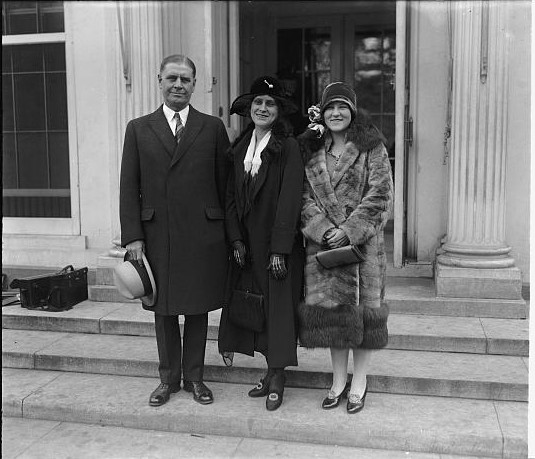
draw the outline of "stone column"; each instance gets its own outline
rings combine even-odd
[[[116,155],[117,176],[119,176],[124,136],[127,123],[132,119],[153,112],[162,102],[157,77],[161,61],[163,57],[163,3],[151,1],[116,2],[117,32],[118,45],[116,54],[117,64],[116,94],[117,98],[117,129],[120,134],[117,138]],[[113,247],[108,255],[115,256],[122,256],[125,251],[118,246],[120,239],[118,233],[113,242]],[[116,196],[119,196],[119,180],[117,180]],[[118,213],[116,219],[116,228],[120,227]]]
[[[511,249],[505,242],[505,203],[507,116],[508,74],[509,70],[508,53],[508,39],[506,31],[506,6],[503,2],[481,1],[456,2],[451,10],[452,18],[452,53],[453,63],[452,92],[451,149],[449,177],[448,229],[441,253],[437,258],[435,274],[437,296],[471,298],[521,299],[522,280],[520,270],[514,266],[514,260],[509,254]]]

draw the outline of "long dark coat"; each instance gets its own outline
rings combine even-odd
[[[302,215],[302,230],[306,239],[305,300],[299,305],[300,342],[304,347],[367,348],[380,348],[386,346],[388,339],[387,321],[388,308],[384,301],[384,287],[386,268],[386,257],[384,247],[383,228],[392,206],[393,188],[390,164],[381,133],[359,115],[349,128],[344,152],[331,177],[327,171],[325,142],[328,137],[317,139],[312,131],[305,132],[299,139],[305,158],[306,179]],[[351,244],[359,246],[365,258],[361,263],[326,269],[317,262],[315,255],[320,250],[323,236],[331,228],[342,228],[348,236]]]
[[[224,125],[218,118],[201,113],[191,107],[182,137],[178,146],[161,107],[153,113],[130,121],[126,129],[121,170],[120,199],[121,241],[123,246],[135,240],[144,239],[146,246],[146,255],[154,275],[157,288],[157,301],[154,307],[143,307],[162,315],[199,314],[220,308],[224,298],[224,287],[227,275],[228,258],[224,227],[224,194],[228,171],[226,152],[229,142]]]
[[[253,274],[255,287],[264,297],[267,326],[262,333],[257,333],[234,326],[228,319],[228,309],[223,307],[219,336],[220,351],[232,351],[254,356],[255,350],[265,354],[269,367],[280,368],[297,364],[296,346],[297,338],[296,308],[301,295],[304,251],[302,240],[298,230],[301,205],[303,180],[303,164],[296,138],[272,135],[262,155],[262,163],[257,176],[252,195],[252,207],[248,210],[243,186],[244,178],[243,162],[253,131],[237,142],[232,151],[234,166],[229,176],[226,210],[226,225],[229,241],[243,240],[246,245],[249,257],[245,274],[233,261],[230,288],[249,282],[249,273]],[[283,280],[274,280],[267,269],[271,253],[287,255],[288,276]]]

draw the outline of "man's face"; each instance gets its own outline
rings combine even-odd
[[[162,73],[158,76],[160,89],[166,105],[170,108],[176,111],[180,111],[188,105],[192,94],[194,91],[196,80],[193,76],[193,71],[187,64],[170,62],[166,64]]]

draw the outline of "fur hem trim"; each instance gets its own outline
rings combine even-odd
[[[375,308],[363,307],[363,325],[364,331],[361,346],[362,348],[373,349],[379,349],[385,347],[388,343],[388,334],[387,321],[389,313],[389,309],[386,302],[382,302],[380,308]]]
[[[359,348],[363,337],[363,330],[362,309],[354,306],[342,305],[332,309],[328,309],[321,307],[302,303],[298,306],[299,324],[299,339],[301,346],[308,348],[313,348],[317,347],[324,348],[330,347],[341,348]]]

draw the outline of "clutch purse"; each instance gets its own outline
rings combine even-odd
[[[329,269],[334,267],[357,263],[363,261],[364,257],[358,246],[349,245],[344,247],[318,252],[316,255],[316,259],[324,268]]]
[[[239,327],[257,332],[261,332],[264,328],[265,316],[264,317],[263,295],[256,294],[251,292],[237,289],[234,289],[231,295],[228,306],[230,321]]]
[[[72,265],[68,265],[60,271],[56,273],[42,275],[19,279],[15,279],[11,282],[10,287],[19,289],[21,306],[28,309],[41,309],[55,312],[64,311],[72,308],[75,304],[88,299],[87,273],[88,269],[87,267],[75,270]]]

